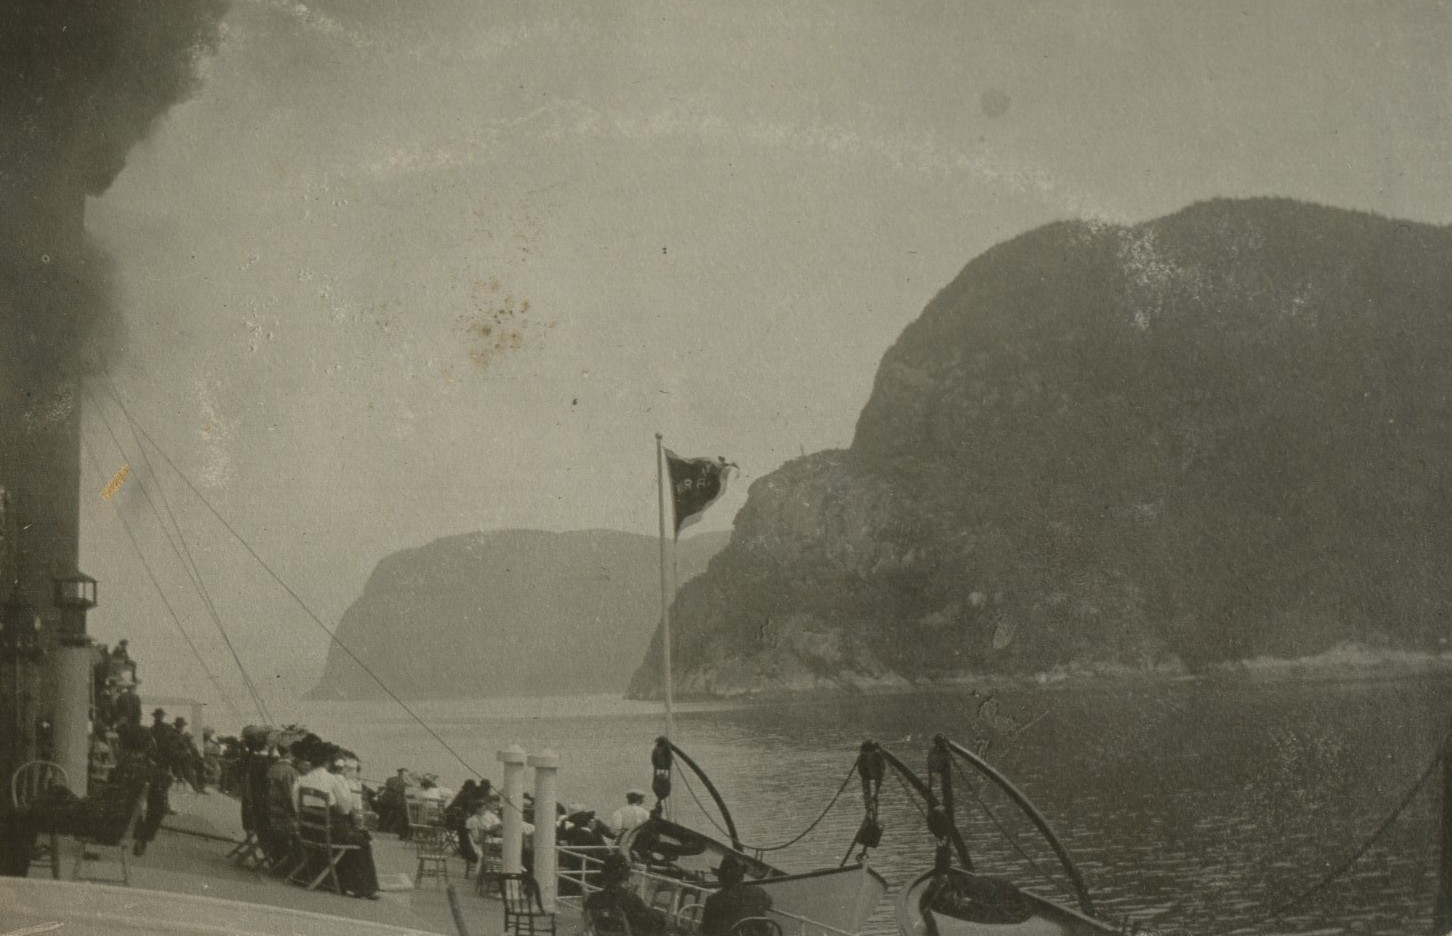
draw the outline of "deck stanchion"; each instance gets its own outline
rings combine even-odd
[[[1438,893],[1434,913],[1434,936],[1444,936],[1452,931],[1452,734],[1448,735],[1442,746],[1441,761],[1442,781],[1440,808],[1441,812],[1439,839],[1440,849],[1440,860]]]
[[[540,901],[545,913],[556,913],[557,880],[556,827],[557,776],[560,761],[558,755],[547,749],[542,753],[528,756],[528,764],[535,770],[534,875],[540,890]]]
[[[522,871],[523,818],[522,814],[526,752],[516,744],[497,753],[498,760],[503,763],[502,792],[503,801],[502,808],[503,816],[501,869],[504,874],[516,874]]]

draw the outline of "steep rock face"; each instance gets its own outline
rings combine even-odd
[[[680,689],[715,694],[842,685],[867,686],[959,673],[1027,673],[1058,667],[1175,670],[1260,654],[1295,656],[1318,653],[1341,640],[1435,650],[1448,635],[1441,613],[1452,596],[1445,558],[1452,546],[1452,434],[1452,236],[1448,230],[1282,200],[1214,201],[1132,228],[1067,221],[1029,232],[974,259],[885,354],[850,450],[818,453],[789,463],[752,486],[728,548],[679,597],[675,618]],[[659,692],[658,639],[631,684],[637,696]]]
[[[394,692],[407,699],[616,692],[625,685],[660,619],[658,541],[653,537],[603,530],[558,533],[518,530],[453,536],[388,556],[379,562],[359,599],[345,612],[337,637]],[[384,690],[358,665],[334,644],[312,698],[381,698]],[[699,573],[727,538],[716,532],[682,540],[679,550],[679,573],[683,581]]]

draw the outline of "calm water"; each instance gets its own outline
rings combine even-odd
[[[1275,923],[1246,929],[1268,908],[1318,879],[1374,830],[1429,762],[1452,716],[1452,682],[1422,680],[1245,686],[1182,684],[1127,690],[1082,689],[1003,693],[981,713],[982,697],[962,692],[749,707],[693,706],[677,713],[676,739],[711,775],[732,808],[744,841],[761,846],[791,837],[814,819],[840,785],[864,736],[877,739],[921,773],[928,741],[939,730],[966,744],[987,738],[990,758],[1040,805],[1073,854],[1101,911],[1205,936],[1228,932],[1402,934],[1428,931],[1436,870],[1434,798],[1425,793],[1346,877]],[[561,799],[586,803],[607,815],[623,802],[623,790],[650,785],[649,750],[663,723],[658,707],[599,697],[416,704],[416,710],[468,763],[498,782],[497,750],[511,743],[562,755]],[[368,777],[384,778],[398,766],[434,771],[455,787],[468,773],[438,744],[393,704],[313,703],[304,708],[311,728],[360,752]],[[872,860],[894,887],[931,863],[931,841],[907,792],[890,780],[883,786],[884,841]],[[980,870],[1007,875],[1047,895],[1058,893],[1007,844],[968,794],[960,790],[960,822]],[[812,836],[775,858],[778,865],[795,870],[839,862],[862,817],[856,781]],[[1051,854],[1003,799],[984,789],[983,799],[1042,869],[1058,871]],[[674,798],[677,819],[708,828],[679,779]],[[891,933],[890,901],[883,902],[874,931]],[[1032,725],[1012,739],[1003,729],[1005,716]]]

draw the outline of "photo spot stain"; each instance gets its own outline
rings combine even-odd
[[[516,299],[512,293],[505,293],[502,298],[497,295],[505,290],[497,277],[492,276],[487,280],[476,280],[470,297],[475,310],[465,317],[466,352],[471,362],[480,369],[487,369],[500,354],[522,348],[550,327],[536,322],[530,316],[531,304],[528,299]]]

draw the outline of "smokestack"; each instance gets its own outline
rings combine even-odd
[[[0,29],[0,487],[6,491],[10,518],[0,567],[6,576],[0,600],[16,592],[43,614],[42,647],[54,646],[60,615],[52,605],[53,581],[79,571],[80,381],[103,366],[120,330],[111,299],[110,260],[84,231],[86,198],[102,194],[123,168],[128,154],[168,109],[192,91],[199,57],[216,48],[224,6],[223,0],[7,0]],[[0,768],[36,754],[37,733],[21,714],[22,677],[0,682],[5,724],[19,726],[4,739]],[[51,714],[58,700],[41,698],[37,709]],[[0,681],[20,668],[4,662]]]

